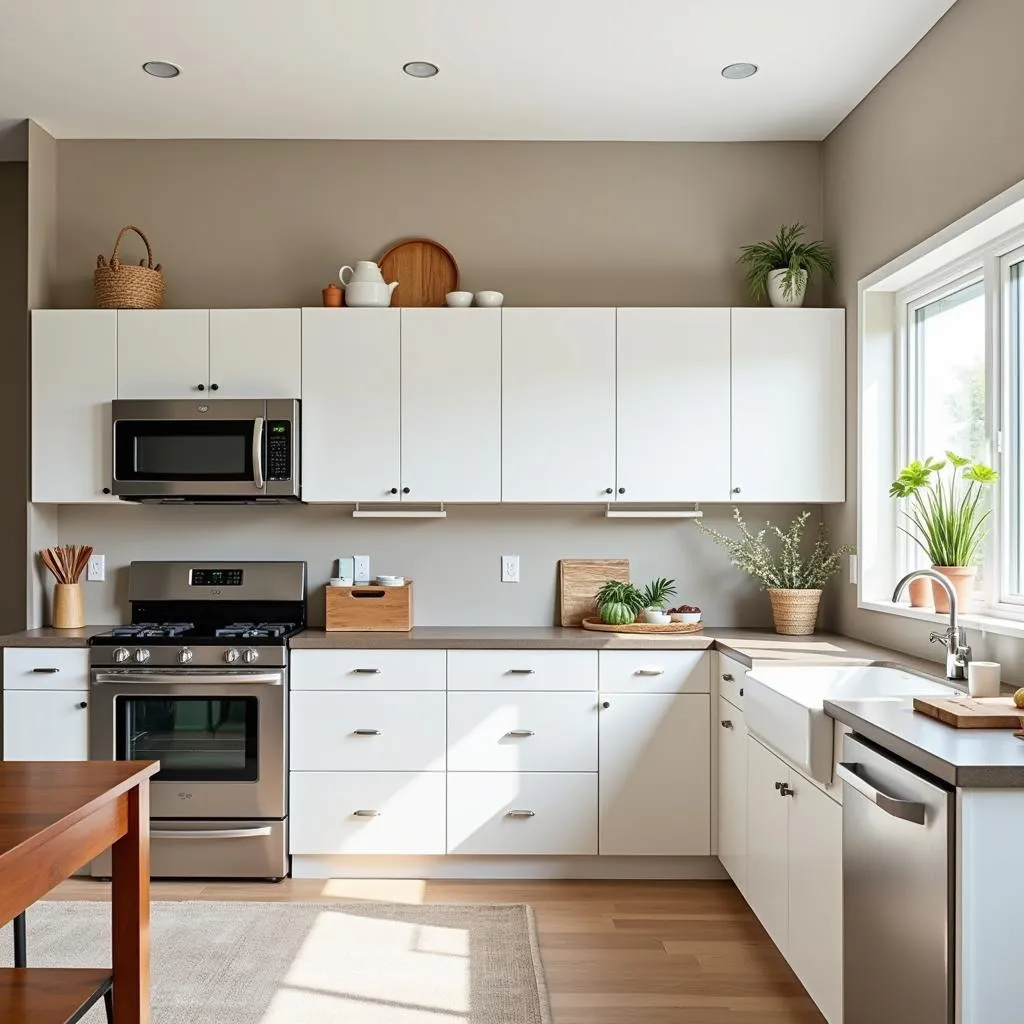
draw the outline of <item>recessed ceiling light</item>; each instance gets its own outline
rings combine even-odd
[[[147,61],[142,65],[142,69],[148,74],[154,77],[165,79],[177,77],[180,73],[180,68],[171,63],[157,60],[158,61]]]
[[[403,65],[403,70],[406,74],[416,78],[428,78],[436,76],[439,72],[438,66],[432,63],[424,61],[412,61]]]
[[[748,78],[756,74],[758,70],[758,66],[752,63],[744,62],[740,62],[727,65],[721,72],[722,77],[731,80],[738,80]]]

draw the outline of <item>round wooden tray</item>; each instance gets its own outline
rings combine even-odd
[[[460,273],[456,261],[448,249],[435,241],[422,238],[414,238],[401,241],[386,251],[377,262],[386,282],[399,281],[391,302],[392,307],[443,307],[446,303],[445,294],[459,289]]]
[[[679,634],[700,632],[703,627],[701,623],[693,624],[678,623],[660,624],[634,623],[622,625],[612,625],[604,623],[597,619],[585,618],[582,623],[582,627],[589,630],[619,633],[658,634]]]

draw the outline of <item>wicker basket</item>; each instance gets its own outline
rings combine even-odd
[[[94,287],[96,308],[131,309],[153,309],[163,307],[165,284],[160,263],[154,267],[152,251],[149,241],[141,230],[131,224],[121,229],[117,237],[109,265],[102,254],[97,257],[97,266],[94,272]],[[145,244],[147,252],[147,261],[140,260],[138,266],[123,264],[119,258],[119,249],[123,236],[130,231],[136,232]]]
[[[797,590],[791,589],[768,589],[776,633],[787,635],[809,635],[814,633],[822,590],[818,589]]]

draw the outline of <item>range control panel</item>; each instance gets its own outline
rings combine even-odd
[[[284,420],[270,420],[267,425],[267,481],[289,481],[292,477],[292,439],[291,435],[292,425],[290,421]]]

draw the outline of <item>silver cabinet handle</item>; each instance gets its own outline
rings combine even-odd
[[[357,668],[353,670],[356,674],[381,674],[381,669],[377,668]]]
[[[640,676],[659,676],[665,674],[665,670],[663,668],[651,667],[649,668],[642,668],[635,671],[633,675]]]
[[[43,674],[54,674],[59,673],[60,669],[56,667],[37,667],[32,669],[32,673]]]
[[[381,736],[381,731],[376,729],[355,729],[352,734],[359,736]]]
[[[836,767],[837,774],[845,783],[875,804],[889,815],[921,826],[926,823],[926,806],[922,803],[900,799],[884,793],[869,783],[860,773],[861,766],[857,763],[839,763]]]
[[[527,818],[535,816],[535,811],[524,809],[511,809],[505,813],[507,817],[518,818]]]
[[[367,818],[380,816],[381,811],[368,809],[363,809],[361,810],[357,810],[353,812],[355,817],[365,817]]]
[[[516,729],[508,732],[505,736],[514,737],[531,737],[535,735],[534,730],[522,729]]]
[[[513,668],[508,670],[507,674],[520,675],[530,675],[535,674],[535,670],[530,668]]]
[[[729,673],[724,673],[722,676],[723,681],[729,682],[733,682],[734,678],[733,674]]]
[[[262,454],[264,421],[263,417],[256,417],[253,426],[252,449],[253,473],[255,487],[262,490],[265,484],[263,468],[263,459]]]
[[[266,837],[272,835],[272,830],[270,826],[249,828],[201,830],[152,830],[149,835],[153,839],[198,839],[202,840],[211,839],[236,839]]]
[[[733,729],[733,722],[730,720],[721,720],[721,727],[728,729]]]

